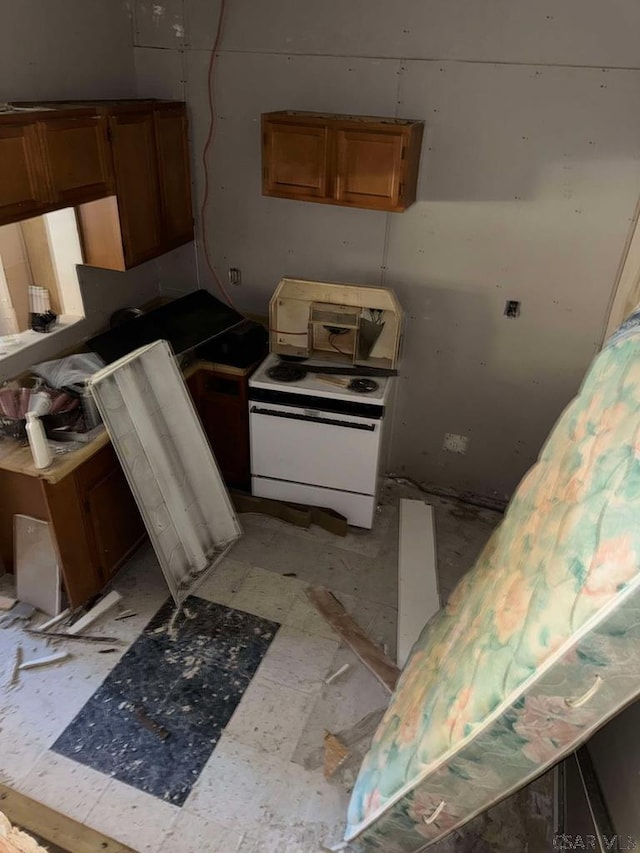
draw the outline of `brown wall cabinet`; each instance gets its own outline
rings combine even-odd
[[[193,239],[193,222],[186,110],[184,104],[167,103],[138,105],[128,104],[109,108],[109,120],[117,205],[111,197],[78,207],[78,211],[84,242],[85,262],[90,265],[123,271],[168,251]]]
[[[420,154],[424,127],[422,122],[398,119],[330,115],[304,112],[284,111],[262,114],[263,195],[395,212],[402,212],[415,201]]]
[[[126,268],[134,266],[160,254],[162,250],[162,239],[159,183],[157,162],[155,152],[155,139],[153,113],[149,111],[111,115],[109,120],[122,246]],[[86,259],[91,264],[91,256]]]
[[[38,105],[19,104],[17,111],[0,115],[0,225],[70,206],[77,207],[86,264],[124,271],[193,239],[193,223],[186,109],[182,103],[157,101],[118,101],[93,104],[60,102]]]
[[[28,122],[19,120],[14,122],[6,121],[0,124],[0,225],[35,215],[50,202],[50,190],[48,185],[38,125],[36,121]]]
[[[73,206],[80,202],[102,197],[114,193],[107,130],[106,118],[91,112],[78,111],[79,114],[69,114],[64,117],[53,117],[39,124],[43,141],[45,162],[50,178],[52,200],[56,205]]]

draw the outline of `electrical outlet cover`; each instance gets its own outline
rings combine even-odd
[[[443,449],[450,452],[462,454],[465,454],[467,451],[469,440],[468,436],[448,433],[444,435]]]

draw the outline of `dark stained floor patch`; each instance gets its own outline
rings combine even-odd
[[[168,634],[167,629],[173,610],[173,601],[167,601],[52,747],[53,751],[179,806],[183,804],[215,746],[279,628],[276,623],[191,596],[185,604],[174,635]]]

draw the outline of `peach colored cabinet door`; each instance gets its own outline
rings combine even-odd
[[[43,159],[37,122],[0,123],[0,225],[35,215],[48,205],[50,198],[50,191],[43,166]]]
[[[154,117],[151,111],[116,114],[110,117],[110,127],[118,204],[126,267],[134,266],[160,254],[162,250],[162,230],[158,173],[155,144]]]
[[[336,131],[337,164],[334,195],[340,204],[389,210],[399,207],[402,194],[402,180],[404,145],[404,138],[402,134],[351,129]]]
[[[46,158],[51,180],[54,202],[74,205],[109,195],[113,190],[106,118],[94,114],[75,117],[51,118],[41,123]]]
[[[326,126],[306,125],[300,122],[290,124],[265,121],[263,125],[263,194],[305,200],[321,200],[326,198],[328,191],[329,153],[329,131]]]
[[[186,109],[184,105],[174,107],[154,110],[154,118],[159,180],[162,208],[163,250],[167,251],[176,246],[194,239],[194,231],[191,190],[190,161]]]

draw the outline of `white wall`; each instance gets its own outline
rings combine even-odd
[[[101,98],[133,96],[135,92],[131,43],[131,22],[129,4],[123,0],[17,0],[3,0],[0,4],[0,101],[73,98]]]
[[[2,24],[0,28],[0,101],[25,100],[136,97],[136,86],[132,40],[132,20],[130,4],[124,0],[21,0],[14,2],[5,1],[0,3]],[[159,295],[159,267],[155,261],[126,273],[119,273],[84,267],[79,268],[79,278],[87,318],[53,336],[44,335],[36,348],[26,350],[2,361],[0,365],[0,380],[27,369],[33,361],[52,357],[61,350],[71,347],[105,327],[113,310],[129,305],[141,306]],[[167,256],[164,265],[171,264],[171,256]]]
[[[640,23],[640,6],[631,0],[544,0],[399,0],[393,4],[379,0],[272,0],[268,3],[230,0],[215,80],[218,121],[211,157],[212,181],[206,224],[217,268],[224,277],[229,266],[241,267],[244,285],[233,293],[241,307],[261,312],[282,275],[385,284],[396,289],[407,313],[400,400],[391,453],[395,470],[432,485],[500,497],[508,494],[534,459],[551,425],[575,391],[601,339],[610,298],[640,190],[640,76],[636,37]],[[426,120],[418,203],[405,214],[385,214],[261,197],[259,113],[284,108],[395,115]],[[207,71],[219,5],[217,0],[174,0],[161,6],[139,1],[135,7],[135,58],[139,95],[186,97],[190,105],[197,201],[203,197],[202,150],[208,127]],[[463,457],[441,450],[445,431],[469,435],[469,452]],[[517,321],[502,317],[506,298],[523,302]],[[180,287],[192,287],[196,273],[189,257]],[[214,287],[201,262],[200,281]]]

